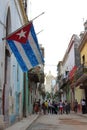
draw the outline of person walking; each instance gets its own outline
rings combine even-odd
[[[44,100],[42,103],[42,108],[44,116],[46,113],[46,108]]]
[[[67,115],[68,113],[68,104],[66,99],[65,101],[65,111]]]
[[[86,112],[86,104],[85,99],[82,99],[81,103],[82,107],[82,114],[85,114]]]
[[[40,111],[39,110],[38,102],[35,102],[34,106],[34,110],[36,114]]]
[[[46,100],[45,102],[46,114],[48,113],[48,101]]]
[[[59,114],[63,114],[63,105],[62,100],[60,100],[59,105]]]
[[[52,100],[52,114],[57,114],[58,109],[57,111],[57,105],[54,100],[53,102]]]
[[[74,106],[74,112],[77,113],[78,109],[78,104],[77,99],[75,99]]]
[[[66,99],[65,104],[65,110],[66,114],[69,114],[70,112],[70,104],[69,101],[68,103]]]
[[[48,113],[50,113],[51,115],[52,111],[52,105],[50,99],[48,102]]]
[[[63,113],[67,112],[66,111],[65,106],[65,102],[63,102]]]
[[[41,99],[38,100],[38,102],[39,112],[41,115]]]
[[[71,106],[69,101],[68,104],[68,112],[70,115]]]

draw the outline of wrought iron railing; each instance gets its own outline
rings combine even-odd
[[[84,74],[87,73],[87,65],[85,64],[81,64],[77,69],[74,76],[76,81],[77,80]]]
[[[61,78],[60,83],[59,81],[60,88],[67,84],[68,80],[68,75],[66,75],[66,76]]]

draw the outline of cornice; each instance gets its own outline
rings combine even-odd
[[[79,46],[79,51],[81,51],[87,41],[87,32],[85,32],[83,38],[82,36],[81,42]]]

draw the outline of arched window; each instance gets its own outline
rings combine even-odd
[[[10,60],[10,49],[7,43],[5,46],[5,61],[4,76],[4,80],[3,95],[3,113],[4,115],[8,115],[9,110],[8,112],[9,107],[8,103],[9,104],[8,98],[9,100],[9,92],[8,92],[10,85],[9,87],[10,83],[10,63],[11,65]],[[11,28],[11,20],[10,13],[10,9],[8,8],[7,16],[6,21],[6,36],[12,31],[10,30]]]
[[[7,69],[9,72],[8,68],[8,65],[10,61],[11,50],[10,49],[8,45],[9,44],[6,44],[5,49],[5,85],[7,81]],[[10,12],[10,8],[8,8],[7,16],[6,21],[6,35],[7,37],[9,33],[10,35],[11,29],[11,21]]]
[[[6,36],[9,36],[7,35],[11,33],[11,20],[10,13],[10,9],[8,8],[7,16],[6,23]],[[10,56],[10,49],[7,43],[6,45],[6,56]]]

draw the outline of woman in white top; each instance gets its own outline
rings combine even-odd
[[[59,103],[59,108],[60,114],[63,114],[63,103],[61,99]]]
[[[82,114],[85,114],[86,112],[86,104],[85,99],[82,99],[81,103],[82,107]]]

